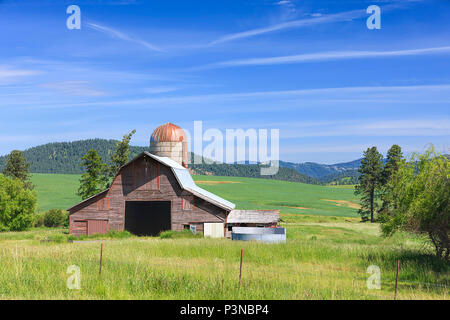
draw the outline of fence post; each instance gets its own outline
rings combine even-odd
[[[399,274],[400,260],[397,260],[397,268],[396,275],[395,290],[394,300],[398,299],[397,298],[398,281]]]
[[[101,243],[101,246],[100,259],[99,275],[101,275],[102,269],[102,257],[103,247],[103,243]]]
[[[241,285],[242,271],[243,255],[243,249],[241,249],[240,267],[239,281],[239,285],[238,289],[240,289]]]

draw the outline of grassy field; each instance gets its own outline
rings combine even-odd
[[[53,208],[66,209],[78,203],[82,199],[76,195],[79,184],[80,175],[68,174],[35,174],[31,174],[32,182],[35,186],[35,190],[37,191],[38,199],[38,211],[42,212]]]
[[[198,185],[236,203],[238,208],[282,209],[282,226],[287,228],[287,242],[283,244],[265,244],[253,242],[241,242],[224,239],[198,239],[174,238],[170,239],[134,237],[103,240],[104,248],[102,276],[98,275],[100,246],[99,240],[76,243],[67,242],[67,230],[41,228],[23,232],[0,233],[0,299],[393,299],[396,261],[401,260],[398,299],[449,299],[450,266],[434,258],[432,249],[419,237],[402,233],[387,239],[380,236],[378,224],[360,223],[356,213],[357,201],[351,188],[318,186],[259,179],[224,177],[195,176]],[[33,178],[38,194],[39,208],[43,210],[54,207],[68,207],[80,200],[75,196],[79,175],[43,175],[33,174]],[[377,265],[381,271],[381,290],[368,290],[366,283],[370,274],[365,272],[370,265]],[[81,290],[69,290],[66,286],[68,276],[67,267],[77,265],[81,271]],[[242,285],[238,290],[240,248],[244,250]],[[44,239],[57,239],[59,242],[40,242]]]
[[[434,259],[430,251],[424,247],[420,239],[401,234],[389,239],[379,238],[377,225],[365,224],[339,217],[332,219],[325,217],[325,222],[293,222],[283,224],[287,229],[288,239],[285,244],[264,244],[253,242],[241,242],[222,239],[177,239],[137,238],[104,240],[102,276],[98,275],[99,265],[100,242],[72,243],[39,242],[41,239],[64,235],[65,229],[35,229],[25,232],[0,234],[0,298],[5,299],[393,299],[396,260],[401,259],[398,299],[448,299],[448,289],[450,285],[449,266]],[[365,284],[369,276],[366,272],[368,265],[378,265],[381,270],[381,290],[369,290]],[[65,286],[68,278],[67,268],[72,265],[78,266],[81,271],[81,290],[70,290]],[[244,250],[242,288],[238,289],[240,248]]]
[[[358,198],[353,194],[353,188],[334,186],[322,186],[264,179],[233,177],[194,176],[194,180],[203,188],[235,203],[238,209],[280,209],[283,214],[299,214],[329,216],[340,216],[357,217]],[[76,194],[79,184],[80,175],[48,174],[32,174],[32,181],[35,185],[38,195],[38,211],[44,211],[55,208],[67,209],[81,200]]]

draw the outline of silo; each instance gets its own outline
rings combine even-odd
[[[188,164],[188,156],[187,137],[184,131],[178,126],[171,123],[167,123],[160,126],[155,129],[151,136],[150,143],[150,153],[159,156],[165,157],[169,157],[183,166],[187,168]]]

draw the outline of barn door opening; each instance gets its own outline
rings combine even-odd
[[[125,212],[125,230],[126,230],[133,234],[144,236],[157,236],[161,231],[170,230],[171,228],[171,201],[126,201]]]

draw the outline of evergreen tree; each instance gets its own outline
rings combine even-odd
[[[374,223],[374,215],[377,205],[376,201],[379,195],[380,187],[382,186],[383,172],[383,156],[378,152],[376,146],[369,148],[364,152],[364,156],[361,161],[361,165],[358,171],[361,174],[358,179],[358,183],[355,187],[355,195],[361,195],[361,207],[358,212],[365,222],[370,214],[370,221]]]
[[[394,200],[390,195],[394,192],[391,189],[392,184],[389,183],[391,179],[395,176],[403,159],[403,154],[400,146],[394,144],[387,152],[386,162],[382,174],[382,181],[383,189],[381,197],[382,202],[382,206],[379,212],[383,212],[387,213],[391,210],[393,206],[396,206]]]
[[[101,158],[98,154],[96,150],[92,149],[82,157],[82,165],[86,171],[81,177],[80,182],[80,186],[78,190],[78,195],[84,200],[104,190],[108,182],[108,175],[107,177],[108,170],[107,165],[103,163]]]
[[[403,154],[400,146],[396,144],[395,144],[388,150],[387,154],[386,161],[383,171],[382,176],[383,174],[383,184],[386,184],[395,173],[398,170],[400,162],[403,158]]]
[[[6,176],[15,179],[19,179],[23,184],[26,189],[32,190],[33,186],[30,180],[30,176],[29,171],[30,164],[26,160],[22,152],[18,150],[13,150],[9,155],[7,159],[3,173]]]
[[[110,177],[114,178],[120,168],[127,163],[128,163],[130,154],[130,141],[136,130],[132,130],[131,132],[123,136],[122,141],[116,144],[116,149],[114,153],[111,157],[111,164],[109,169],[109,173]]]

